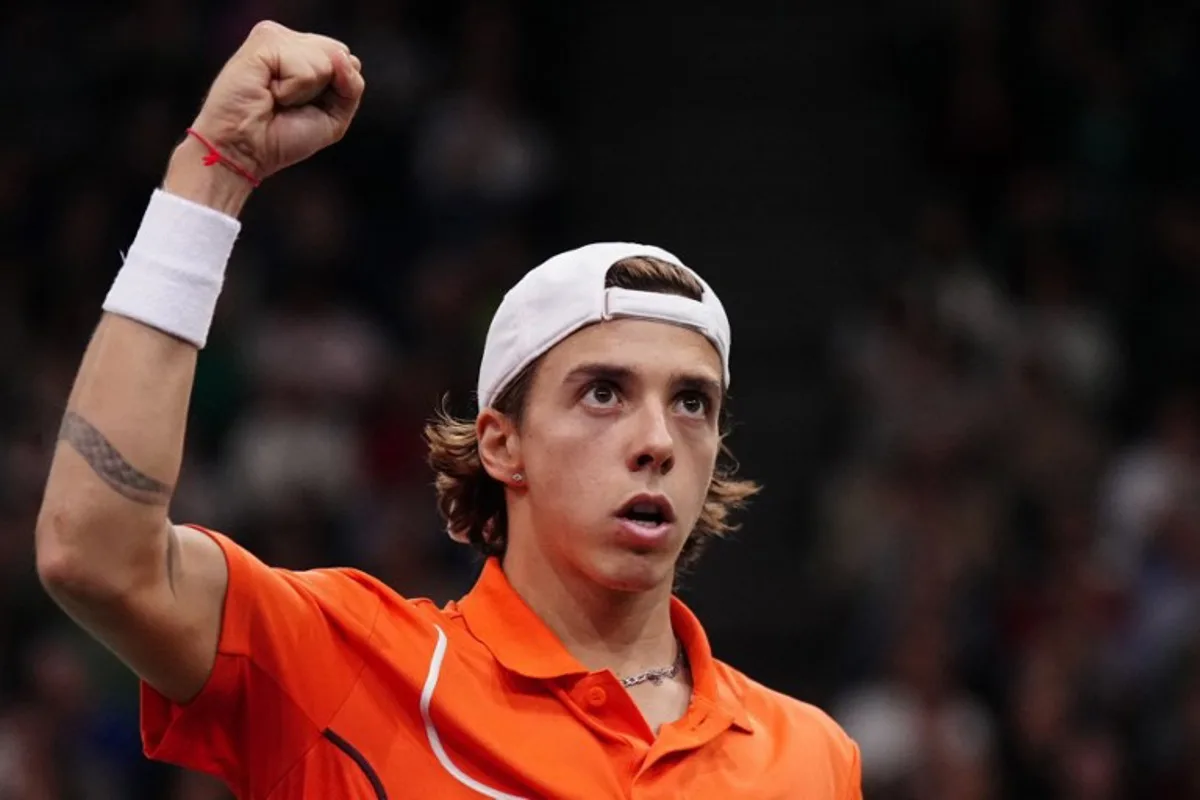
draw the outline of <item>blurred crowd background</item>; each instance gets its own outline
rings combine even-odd
[[[542,257],[590,238],[646,238],[681,253],[717,286],[735,327],[734,450],[767,491],[732,542],[717,545],[684,587],[725,660],[834,714],[862,746],[867,797],[876,800],[1200,798],[1200,110],[1200,18],[1193,2],[889,0],[858,4],[679,4],[677,8],[506,2],[145,0],[104,5],[57,0],[0,11],[0,64],[8,75],[0,154],[0,800],[224,799],[219,786],[140,758],[135,681],[70,625],[41,592],[32,568],[32,532],[50,451],[77,362],[148,196],[216,70],[260,17],[345,38],[364,62],[369,88],[359,119],[343,144],[269,181],[249,205],[212,338],[199,363],[184,474],[171,516],[228,531],[269,562],[286,567],[344,564],[366,568],[406,594],[448,599],[470,587],[479,563],[440,533],[419,430],[442,396],[467,414],[483,332],[501,292]]]

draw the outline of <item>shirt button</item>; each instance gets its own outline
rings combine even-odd
[[[596,686],[588,690],[585,697],[588,704],[594,708],[602,707],[607,702],[607,693],[602,687]]]

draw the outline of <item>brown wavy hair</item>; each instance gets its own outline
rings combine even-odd
[[[435,474],[436,503],[452,537],[465,540],[483,556],[502,556],[506,549],[508,532],[504,485],[488,475],[481,462],[474,420],[454,418],[443,405],[424,430],[428,448],[428,461]],[[737,465],[724,441],[728,433],[728,414],[723,400],[720,415],[721,442],[718,462],[699,518],[681,553],[677,570],[682,571],[693,565],[709,540],[722,536],[738,527],[731,522],[731,513],[761,489],[755,482],[735,478]],[[694,276],[670,263],[650,257],[634,257],[615,262],[606,275],[606,286],[679,295],[699,301],[703,288]],[[492,406],[522,426],[528,395],[541,360],[537,360],[522,371],[499,395]]]

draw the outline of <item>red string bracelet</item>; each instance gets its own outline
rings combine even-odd
[[[186,132],[198,140],[209,150],[203,161],[204,166],[211,166],[218,163],[222,164],[238,174],[257,187],[261,184],[261,180],[256,177],[246,169],[222,153],[207,139],[193,128],[188,128]]]

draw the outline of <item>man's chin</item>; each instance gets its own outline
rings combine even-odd
[[[655,590],[673,581],[677,554],[659,549],[643,549],[619,548],[597,557],[589,570],[595,581],[608,590],[625,593],[642,593]]]

